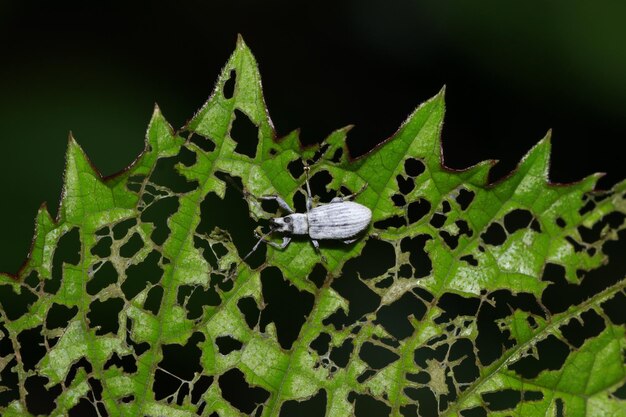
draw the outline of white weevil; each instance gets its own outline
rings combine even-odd
[[[304,236],[308,235],[315,248],[319,253],[319,245],[318,240],[338,240],[348,244],[357,240],[359,234],[368,227],[372,217],[372,213],[370,209],[358,203],[349,200],[353,198],[366,188],[367,183],[357,193],[344,197],[335,197],[328,203],[313,207],[312,199],[308,176],[310,167],[306,166],[306,186],[307,190],[306,213],[297,213],[279,196],[264,196],[260,199],[276,201],[281,208],[289,214],[283,217],[270,219],[270,231],[262,236],[256,234],[259,240],[244,259],[251,255],[263,241],[279,249],[286,248],[293,236],[299,235]],[[266,240],[267,235],[274,233],[286,233],[281,244]]]

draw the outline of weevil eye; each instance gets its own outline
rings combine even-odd
[[[290,224],[292,221],[293,220],[289,217],[285,217],[284,219],[285,223]]]

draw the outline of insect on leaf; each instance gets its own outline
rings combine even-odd
[[[278,139],[264,102],[256,60],[240,38],[208,101],[181,131],[173,131],[157,107],[147,130],[145,150],[128,169],[111,178],[102,178],[73,138],[68,145],[63,193],[58,218],[52,219],[44,205],[39,211],[30,256],[18,276],[0,275],[0,407],[2,416],[290,416],[583,416],[626,415],[625,322],[625,182],[606,192],[593,191],[598,175],[570,184],[549,183],[550,136],[539,141],[507,178],[489,185],[490,160],[460,171],[444,166],[440,138],[444,114],[444,90],[417,108],[393,136],[359,159],[351,159],[345,141],[349,128],[337,129],[320,146],[302,148],[296,131]],[[269,218],[280,216],[278,208],[259,199],[273,194],[305,213],[305,166],[309,166],[315,205],[328,204],[332,198],[360,191],[355,201],[372,210],[372,223],[356,243],[322,241],[319,255],[307,237],[295,238],[283,251],[264,245],[243,261],[255,242],[254,229],[267,230]]]

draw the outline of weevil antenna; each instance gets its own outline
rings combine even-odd
[[[245,261],[247,258],[253,254],[264,239],[272,233],[272,230],[270,230],[270,231],[262,235],[249,253],[243,258],[242,258],[241,262]]]
[[[262,235],[249,253],[239,261],[229,276],[229,279],[232,279],[233,276],[239,268],[242,263],[250,256],[254,253],[260,244],[268,236],[273,232],[271,229],[270,231]]]

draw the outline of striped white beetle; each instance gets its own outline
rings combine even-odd
[[[255,233],[259,239],[245,259],[255,251],[261,242],[265,242],[281,250],[287,247],[294,235],[309,236],[315,248],[319,252],[319,240],[338,240],[348,244],[357,240],[359,234],[368,227],[373,214],[369,208],[350,200],[363,191],[367,187],[367,183],[357,193],[344,197],[335,197],[328,203],[313,207],[311,192],[309,182],[309,167],[305,166],[307,192],[306,213],[297,213],[279,196],[265,196],[260,198],[264,200],[274,200],[288,215],[271,219],[269,232],[261,236]],[[281,244],[266,240],[267,236],[275,232],[280,233],[286,233]]]

